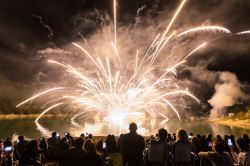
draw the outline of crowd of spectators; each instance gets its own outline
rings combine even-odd
[[[41,138],[38,140],[25,140],[24,136],[19,136],[17,141],[7,137],[6,141],[0,140],[0,166],[47,166],[51,165],[64,166],[112,166],[113,162],[112,158],[108,157],[110,153],[122,154],[122,166],[231,166],[235,165],[242,166],[250,166],[250,154],[249,147],[250,141],[249,137],[246,133],[241,137],[236,139],[233,135],[228,135],[222,136],[218,135],[214,137],[211,135],[195,135],[192,133],[188,134],[184,129],[179,129],[176,134],[169,134],[166,129],[159,129],[158,133],[147,138],[145,138],[137,133],[137,127],[136,123],[130,123],[129,128],[130,132],[126,134],[121,134],[118,139],[113,135],[108,135],[105,140],[103,139],[96,141],[91,134],[86,135],[82,134],[77,138],[73,138],[68,132],[62,137],[54,131],[49,139]]]

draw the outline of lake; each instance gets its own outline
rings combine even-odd
[[[78,136],[82,133],[93,133],[94,136],[105,136],[109,133],[119,135],[118,130],[112,130],[112,125],[111,127],[104,123],[98,123],[91,121],[86,121],[82,123],[75,124],[71,123],[70,119],[66,118],[57,118],[53,117],[49,118],[44,118],[39,121],[39,125],[34,122],[35,118],[27,118],[5,119],[0,119],[0,138],[6,139],[4,138],[10,137],[14,134],[21,134],[29,138],[38,138],[42,136],[48,136],[50,131],[58,131],[61,135],[65,132],[70,132],[74,136]],[[151,135],[156,133],[158,128],[164,127],[171,133],[175,133],[178,128],[182,128],[186,130],[195,134],[211,134],[215,135],[220,134],[220,135],[229,134],[233,134],[238,137],[244,133],[250,134],[250,128],[246,129],[238,127],[232,127],[216,123],[209,122],[205,120],[189,121],[185,120],[185,121],[172,120],[163,125],[156,123],[155,128],[148,128],[146,127],[138,129],[140,133],[146,136]],[[128,131],[127,126],[122,131],[123,133]]]

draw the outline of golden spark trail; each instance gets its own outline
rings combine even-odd
[[[26,104],[26,103],[35,99],[41,96],[51,92],[64,89],[64,87],[56,87],[58,88],[53,88],[45,91],[37,94],[26,100],[18,104],[16,107],[20,107],[21,105]]]
[[[235,34],[237,35],[241,35],[250,34],[250,30],[246,30],[248,31],[244,31],[237,33]]]
[[[231,31],[224,27],[218,26],[214,25],[216,26],[201,26],[193,28],[190,29],[180,33],[181,34],[176,35],[179,37],[193,33],[208,32],[212,32],[214,33],[218,31],[219,32],[220,32],[231,35]]]
[[[65,103],[58,103],[56,104],[51,106],[45,110],[36,118],[35,122],[38,122],[41,117],[48,112],[53,109],[64,104]]]

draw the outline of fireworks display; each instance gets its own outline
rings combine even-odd
[[[164,31],[156,35],[146,51],[139,48],[130,52],[134,52],[134,58],[128,60],[120,49],[124,45],[119,45],[119,32],[117,26],[117,13],[116,9],[117,3],[115,0],[113,2],[114,11],[113,42],[110,43],[112,49],[112,55],[107,56],[99,54],[99,55],[92,54],[89,48],[82,47],[80,43],[73,43],[73,45],[87,57],[89,63],[92,67],[90,72],[86,72],[71,64],[64,63],[54,59],[48,59],[49,64],[58,66],[70,74],[75,82],[71,82],[70,86],[61,87],[52,87],[29,98],[17,105],[19,107],[39,99],[53,95],[53,99],[47,98],[50,100],[41,107],[45,110],[36,118],[35,123],[39,131],[45,136],[49,136],[51,132],[39,123],[39,119],[45,114],[54,109],[68,109],[69,114],[72,124],[83,131],[90,130],[89,132],[95,133],[95,130],[102,130],[100,125],[86,126],[81,126],[77,119],[93,119],[95,124],[107,124],[108,132],[112,132],[118,134],[127,129],[129,122],[136,121],[143,131],[146,127],[154,128],[156,121],[163,125],[169,120],[169,115],[171,111],[175,114],[178,119],[181,120],[181,115],[178,110],[179,105],[186,106],[182,103],[178,103],[177,99],[182,98],[193,100],[195,102],[199,103],[199,99],[186,89],[178,85],[177,76],[177,70],[187,63],[188,58],[208,45],[210,41],[203,41],[181,56],[175,57],[170,52],[175,51],[174,45],[179,42],[183,42],[183,38],[203,33],[211,33],[215,34],[219,33],[229,36],[234,35],[227,28],[216,25],[195,27],[190,29],[180,30],[174,29],[173,26],[184,6],[187,0],[182,1],[176,10],[172,18]],[[169,49],[169,53],[170,63],[160,64],[158,58],[166,48]],[[246,34],[250,31],[246,31],[235,34],[236,35]]]

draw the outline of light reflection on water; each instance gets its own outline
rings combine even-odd
[[[182,128],[186,130],[195,134],[211,134],[215,135],[219,134],[222,135],[229,134],[233,134],[236,136],[240,136],[244,133],[250,134],[250,129],[245,129],[237,127],[232,127],[220,124],[215,123],[211,123],[207,121],[185,121],[171,120],[164,125],[158,124],[156,123],[155,129],[149,128],[148,126],[144,126],[144,128],[139,127],[139,132],[144,135],[151,135],[156,133],[158,129],[163,127],[167,129],[171,133],[175,133],[178,128]],[[81,122],[82,125],[76,126],[71,123],[69,119],[65,118],[47,118],[40,120],[40,124],[44,127],[53,131],[56,131],[62,134],[65,132],[70,132],[74,136],[79,136],[82,132],[87,133],[85,132],[92,133],[96,136],[105,136],[108,134],[114,134],[119,135],[119,132],[111,127],[104,123],[96,123],[93,121],[89,121]],[[0,119],[0,138],[4,138],[11,137],[15,133],[24,135],[29,138],[38,138],[42,136],[37,129],[33,118],[22,118],[18,119]],[[126,129],[121,130],[123,133],[129,131]]]

